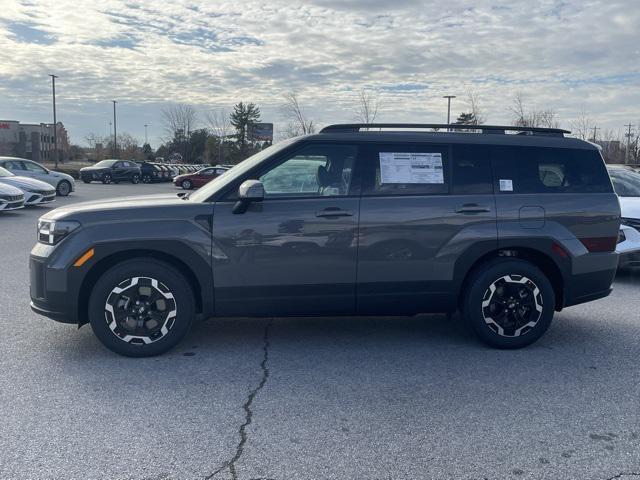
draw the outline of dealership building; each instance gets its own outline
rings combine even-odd
[[[0,156],[14,156],[31,159],[38,162],[54,161],[55,157],[54,148],[54,125],[50,123],[24,123],[14,120],[0,120]],[[69,145],[67,131],[62,123],[58,122],[56,126],[58,154],[58,160],[68,159]]]

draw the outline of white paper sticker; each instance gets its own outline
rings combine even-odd
[[[381,184],[444,184],[442,157],[440,153],[420,153],[398,152],[380,152],[379,156],[380,162]]]
[[[500,191],[513,191],[513,181],[510,179],[500,179],[499,181],[499,185]]]

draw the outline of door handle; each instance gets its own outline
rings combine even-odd
[[[488,206],[483,206],[473,203],[475,204],[464,204],[454,211],[457,213],[465,214],[484,213],[492,211]]]
[[[354,214],[348,210],[344,210],[337,207],[329,207],[322,210],[316,212],[316,217],[332,218],[333,217],[342,217],[351,216]]]

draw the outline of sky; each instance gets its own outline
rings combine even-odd
[[[261,108],[263,121],[275,123],[276,137],[286,124],[281,107],[285,93],[295,90],[307,116],[318,125],[354,121],[358,90],[377,92],[381,104],[377,120],[387,122],[446,122],[447,104],[442,95],[453,94],[452,117],[468,109],[466,101],[469,91],[476,94],[488,124],[510,124],[509,106],[518,92],[531,109],[554,109],[562,126],[570,128],[583,115],[603,129],[622,130],[627,123],[640,124],[640,11],[637,0],[437,1],[399,0],[223,1],[53,0],[0,0],[0,120],[52,122],[50,72],[59,76],[56,82],[58,119],[66,125],[73,143],[85,144],[87,134],[109,134],[113,99],[118,101],[118,132],[125,131],[144,141],[144,124],[149,124],[149,141],[155,148],[163,136],[161,110],[174,103],[194,105],[203,123],[207,112],[229,110],[237,101],[256,102]]]

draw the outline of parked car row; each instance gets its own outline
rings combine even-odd
[[[619,268],[640,267],[640,173],[631,168],[624,166],[617,166],[609,165],[607,168],[615,190],[618,196],[620,204],[622,218],[616,251],[620,254],[619,263]]]
[[[23,176],[18,176],[9,171],[4,168],[0,167],[0,211],[6,211],[19,209],[24,207],[44,204],[54,202],[57,191],[48,183],[36,179]]]
[[[2,156],[0,159],[0,167],[10,172],[19,177],[26,177],[40,181],[54,188],[56,194],[60,196],[66,196],[75,190],[75,181],[72,176],[61,172],[52,171],[32,160],[15,157],[10,157]]]
[[[108,159],[99,162],[89,167],[85,167],[80,170],[80,177],[85,184],[97,181],[107,184],[111,183],[128,182],[136,184],[140,182],[145,183],[168,182],[173,180],[180,175],[187,175],[195,173],[209,165],[165,164],[154,162],[142,161],[138,162],[130,160]]]
[[[182,188],[188,190],[195,188],[198,188],[206,184],[212,180],[220,176],[229,170],[230,166],[216,166],[214,167],[210,167],[202,168],[192,173],[187,173],[179,175],[173,179],[174,185]]]

